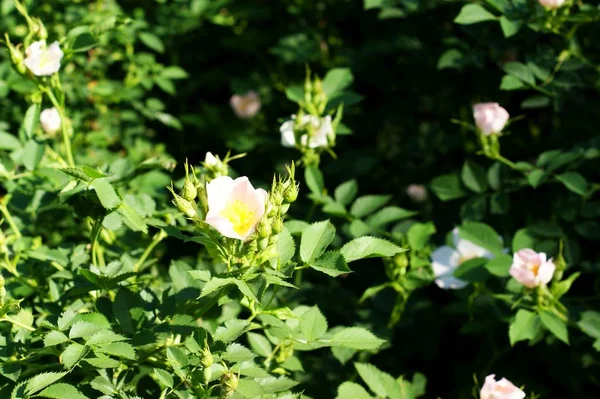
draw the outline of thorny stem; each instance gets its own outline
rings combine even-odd
[[[21,232],[20,231],[13,219],[5,203],[1,203],[0,206],[0,211],[8,223],[16,237],[18,239],[22,238]]]

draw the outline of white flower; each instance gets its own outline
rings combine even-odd
[[[487,376],[480,392],[480,399],[524,399],[526,395],[522,390],[517,387],[511,382],[505,378],[498,381],[495,380],[495,375],[492,374]]]
[[[248,119],[254,117],[259,111],[261,107],[261,101],[259,95],[255,91],[251,91],[241,95],[233,95],[230,99],[230,104],[234,112],[239,118],[243,118]]]
[[[407,194],[411,199],[412,200],[416,202],[423,202],[427,200],[428,196],[427,189],[422,185],[415,184],[411,184],[407,187],[406,192]]]
[[[431,255],[432,261],[432,268],[436,278],[435,282],[441,289],[461,289],[468,285],[468,283],[455,277],[453,274],[460,265],[466,261],[479,257],[492,258],[493,256],[489,251],[467,240],[460,238],[458,228],[456,228],[452,231],[454,248],[447,246],[443,246],[436,249]]]
[[[50,46],[46,46],[45,41],[38,41],[31,44],[26,50],[26,56],[24,63],[29,70],[36,76],[49,76],[59,71],[61,59],[63,58],[63,53],[57,41],[53,42]]]
[[[544,286],[550,282],[556,268],[551,258],[548,261],[546,253],[538,253],[530,249],[522,249],[513,255],[513,263],[509,271],[511,276],[521,284],[529,288]]]
[[[264,189],[255,189],[247,177],[240,177],[234,180],[227,176],[220,176],[206,184],[206,189],[208,201],[208,212],[205,221],[225,236],[245,241],[255,230],[257,224],[264,215],[268,194]]]
[[[207,152],[205,156],[204,164],[208,167],[212,167],[216,166],[219,162],[219,161],[211,152]]]
[[[335,134],[333,130],[331,116],[327,116],[322,118],[312,115],[303,115],[298,126],[301,129],[307,128],[309,124],[312,125],[313,135],[303,134],[301,137],[301,145],[311,148],[326,147],[328,144],[328,139],[333,138]],[[292,119],[284,122],[280,128],[281,136],[281,144],[285,147],[295,147],[296,143],[294,129],[295,125],[296,115],[292,115]]]
[[[60,130],[61,126],[61,120],[59,112],[56,108],[50,108],[43,110],[40,114],[40,122],[43,129],[46,133],[51,134],[55,133]]]
[[[505,126],[509,118],[509,113],[497,103],[481,103],[473,105],[473,115],[477,126],[484,135],[499,134]]]
[[[565,2],[567,0],[538,0],[540,4],[541,5],[545,8],[549,10],[560,8]]]

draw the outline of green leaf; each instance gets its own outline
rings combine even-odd
[[[369,331],[360,327],[349,327],[338,330],[331,339],[331,346],[336,346],[358,350],[374,350],[382,346],[386,341],[379,338]]]
[[[441,201],[447,201],[460,198],[465,196],[466,194],[465,190],[461,186],[460,178],[455,174],[449,174],[436,177],[431,184],[431,188]]]
[[[329,97],[338,92],[340,92],[350,85],[353,81],[353,76],[351,71],[347,68],[336,68],[329,71],[328,72],[322,82],[322,86],[323,90],[327,95]]]
[[[139,35],[140,40],[148,47],[154,50],[159,53],[164,53],[165,48],[163,43],[159,37],[152,33],[148,32],[140,32]]]
[[[485,170],[479,165],[473,162],[465,162],[462,169],[461,177],[463,182],[466,187],[473,191],[478,193],[482,193],[487,190],[487,178]]]
[[[485,266],[488,271],[493,275],[500,277],[509,277],[509,270],[512,264],[512,257],[505,254],[501,254],[488,261]]]
[[[190,76],[189,75],[185,70],[180,67],[176,66],[171,66],[164,68],[160,73],[161,78],[169,79],[173,80],[186,79]]]
[[[500,87],[500,90],[510,91],[514,90],[518,90],[527,87],[521,80],[514,76],[510,75],[505,75],[502,79]]]
[[[517,341],[533,339],[538,333],[541,328],[540,319],[537,314],[521,308],[517,313],[515,318],[509,328],[509,335],[511,346],[513,346]]]
[[[461,280],[469,282],[481,282],[486,280],[489,276],[485,266],[487,262],[485,258],[474,258],[466,261],[461,264],[459,268],[455,269],[453,275]]]
[[[527,180],[530,185],[534,188],[536,188],[545,181],[549,174],[545,171],[541,169],[533,169],[527,176]]]
[[[346,205],[350,204],[355,198],[358,193],[358,186],[357,181],[353,179],[340,184],[335,190],[334,195],[336,202],[341,204]]]
[[[35,103],[30,106],[27,110],[23,119],[20,129],[19,133],[19,137],[21,141],[30,140],[33,138],[35,129],[39,123],[39,119],[41,111],[41,103]]]
[[[220,341],[227,343],[233,341],[249,329],[249,325],[250,323],[246,320],[235,319],[231,319],[226,321],[224,326],[219,326],[216,331],[214,335],[214,339]]]
[[[468,4],[463,6],[459,14],[454,20],[455,23],[464,25],[477,23],[490,20],[496,20],[497,17],[478,4]]]
[[[346,381],[339,386],[337,391],[337,395],[335,399],[373,399],[373,397],[360,385],[353,382]]]
[[[516,34],[520,29],[523,23],[519,20],[515,21],[509,19],[505,16],[501,16],[500,21],[501,28],[505,37],[507,38],[512,36]]]
[[[525,228],[518,230],[515,234],[513,238],[512,245],[512,251],[515,252],[519,251],[521,249],[530,248],[534,248],[535,243],[535,239],[530,229]]]
[[[310,267],[316,270],[324,273],[332,277],[336,277],[342,274],[350,273],[351,271],[348,267],[346,261],[340,252],[336,251],[330,251],[323,254],[322,256],[310,263]]]
[[[300,253],[301,259],[305,262],[310,263],[322,255],[329,244],[331,243],[335,236],[335,228],[328,219],[327,221],[318,222],[311,225],[302,232],[300,247]]]
[[[358,198],[352,205],[350,211],[351,214],[358,218],[361,218],[368,215],[372,213],[386,204],[391,199],[391,195],[366,195]]]
[[[576,172],[566,172],[556,176],[557,180],[558,180],[564,184],[566,188],[577,194],[584,196],[587,194],[588,187],[588,183],[586,179],[580,174]]]
[[[122,342],[113,342],[113,343],[102,345],[95,349],[96,351],[118,357],[128,359],[134,360],[136,358],[135,351],[134,347],[128,343]]]
[[[544,108],[549,106],[551,102],[550,98],[544,95],[534,95],[524,100],[521,104],[521,108],[526,109],[533,109]]]
[[[44,146],[33,139],[30,139],[25,145],[23,150],[22,157],[23,164],[28,171],[32,171],[36,169],[39,164],[40,163],[44,153]]]
[[[121,204],[121,198],[117,194],[112,186],[106,178],[99,178],[101,179],[96,179],[91,182],[90,185],[96,192],[101,203],[103,207],[109,210],[114,208]]]
[[[115,333],[109,330],[103,330],[94,334],[86,341],[86,345],[98,345],[105,344],[127,340],[127,337]]]
[[[383,372],[373,365],[366,363],[354,363],[355,367],[363,381],[365,382],[371,391],[375,393],[379,397],[388,397],[387,389],[383,380]]]
[[[237,279],[233,279],[233,282],[243,294],[251,300],[255,301],[256,302],[260,302],[254,293],[245,281]]]
[[[269,357],[271,354],[273,349],[271,344],[267,338],[262,335],[253,332],[249,332],[246,336],[247,336],[249,344],[253,351],[255,353],[263,357]]]
[[[597,340],[600,340],[600,313],[595,311],[585,311],[581,313],[581,320],[577,323],[579,327],[584,333]]]
[[[545,327],[559,339],[567,344],[569,344],[567,325],[565,321],[560,318],[553,312],[549,310],[543,309],[539,314],[541,320]]]
[[[224,359],[230,362],[237,363],[242,362],[249,361],[253,360],[256,356],[251,350],[240,344],[236,343],[233,343],[228,346],[226,351],[220,356]]]
[[[340,251],[348,263],[356,260],[377,257],[390,257],[402,252],[406,251],[406,249],[402,248],[391,242],[380,238],[366,236],[357,238],[345,244]]]
[[[14,150],[22,148],[21,142],[20,142],[18,138],[13,135],[9,133],[0,131],[0,150]]]
[[[298,85],[291,85],[293,86],[286,87],[285,92],[287,98],[291,101],[297,103],[302,103],[304,100],[304,91],[302,86]]]
[[[430,238],[436,231],[435,225],[431,222],[426,223],[415,223],[411,226],[407,232],[407,237],[410,248],[418,250],[424,249],[428,242]]]
[[[65,342],[69,339],[66,335],[61,332],[57,331],[50,331],[44,338],[44,347],[54,346],[57,345],[61,344]]]
[[[25,392],[29,395],[35,394],[37,392],[59,380],[67,374],[67,372],[46,372],[37,375],[28,380],[25,388]]]
[[[312,165],[305,168],[305,175],[304,175],[306,183],[309,189],[313,194],[319,198],[323,198],[323,192],[325,187],[324,184],[324,179],[321,171],[315,166]]]
[[[156,368],[154,368],[154,374],[155,374],[158,381],[162,385],[167,387],[172,388],[174,383],[173,376],[168,372],[164,370]]]
[[[177,370],[187,366],[190,363],[183,349],[172,346],[167,347],[167,359],[169,363],[173,368]]]
[[[459,227],[459,233],[460,237],[484,248],[495,254],[498,254],[502,252],[502,240],[493,228],[485,224],[476,222],[468,222]]]
[[[102,327],[99,326],[92,323],[87,322],[83,321],[78,322],[74,323],[69,332],[69,338],[72,339],[79,338],[87,336],[90,336],[95,333],[99,331]]]
[[[573,283],[581,274],[580,272],[576,272],[571,274],[568,278],[561,281],[555,281],[552,285],[551,293],[556,300],[560,299],[564,295],[569,291]]]
[[[296,250],[295,245],[295,241],[290,233],[286,228],[278,234],[277,248],[277,252],[279,256],[279,264],[283,266],[287,264],[291,260],[294,255]]]
[[[84,346],[77,343],[72,343],[61,353],[61,360],[65,368],[69,369],[76,365],[85,355],[87,352],[87,348]]]
[[[518,62],[508,62],[503,67],[505,72],[517,78],[522,81],[531,85],[535,85],[535,78],[528,66],[522,63]]]
[[[454,68],[460,68],[463,64],[465,56],[462,52],[456,49],[448,49],[442,54],[438,60],[437,69]]]
[[[302,314],[299,324],[301,330],[304,336],[308,341],[312,341],[319,338],[325,334],[328,328],[328,324],[326,319],[318,308],[319,307],[314,306]]]
[[[130,206],[123,202],[118,206],[117,211],[122,217],[126,225],[134,231],[140,231],[144,233],[148,233],[148,227],[141,215],[134,209]]]
[[[366,223],[374,227],[379,227],[384,226],[389,223],[397,221],[408,218],[417,214],[419,212],[407,210],[399,207],[393,206],[389,206],[381,209],[374,214],[370,216],[366,219]]]
[[[84,395],[72,385],[64,383],[58,383],[48,387],[38,394],[41,397],[49,398],[54,399],[66,399],[64,398],[73,399],[88,399],[88,397]]]
[[[221,289],[226,286],[234,283],[234,278],[223,278],[213,277],[206,283],[202,289],[201,293],[200,298],[202,298],[208,295]]]

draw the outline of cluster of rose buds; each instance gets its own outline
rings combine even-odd
[[[305,163],[310,164],[319,162],[319,151],[334,148],[336,139],[336,130],[341,120],[343,112],[343,108],[340,104],[335,114],[335,118],[330,114],[325,115],[328,99],[326,93],[323,89],[321,80],[317,77],[311,80],[310,71],[307,71],[307,75],[304,86],[304,96],[303,100],[299,102],[300,108],[299,112],[281,125],[280,130],[282,146],[298,148],[303,154]]]

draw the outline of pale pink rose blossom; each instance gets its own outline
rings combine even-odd
[[[541,5],[545,8],[549,10],[560,8],[567,1],[565,0],[538,0],[540,4]]]
[[[207,152],[205,156],[204,164],[208,167],[212,167],[216,166],[219,162],[219,161],[211,152]]]
[[[259,96],[257,92],[253,91],[250,91],[242,95],[234,94],[230,99],[230,104],[235,114],[240,118],[249,119],[255,116],[259,111],[261,107],[261,101]]]
[[[43,110],[40,114],[40,123],[43,129],[46,133],[51,134],[55,133],[60,130],[61,126],[61,120],[59,112],[56,108],[50,108]]]
[[[46,46],[45,41],[38,41],[31,44],[26,50],[26,57],[24,61],[25,66],[36,76],[49,76],[59,71],[61,61],[63,57],[63,53],[57,41],[53,42],[50,46]]]
[[[205,222],[212,226],[224,236],[245,241],[255,230],[257,224],[264,215],[268,196],[267,192],[262,189],[255,189],[247,177],[243,176],[234,180],[226,175],[214,179],[206,185],[208,204],[208,211]]]
[[[556,268],[551,259],[547,259],[546,253],[538,253],[530,249],[523,249],[514,254],[512,265],[509,272],[512,277],[525,287],[532,288],[547,285],[551,280]]]
[[[481,103],[473,105],[473,114],[476,125],[481,132],[485,135],[500,134],[508,121],[509,117],[509,113],[497,103]]]
[[[511,382],[505,378],[503,378],[498,381],[495,380],[495,375],[493,374],[487,376],[480,392],[480,399],[524,399],[526,395],[522,390],[517,387]]]

